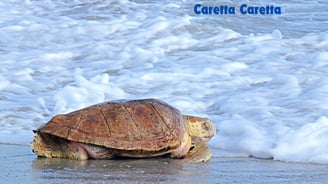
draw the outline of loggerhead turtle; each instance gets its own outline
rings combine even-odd
[[[75,159],[79,160],[96,159],[110,159],[120,157],[129,157],[140,158],[147,157],[168,156],[172,158],[186,158],[192,162],[203,162],[208,160],[212,156],[205,142],[206,142],[217,133],[213,122],[206,118],[201,118],[192,116],[182,115],[179,110],[160,100],[154,99],[141,99],[143,100],[121,101],[107,102],[95,105],[76,111],[67,114],[54,116],[49,122],[42,127],[34,131],[35,135],[31,145],[32,151],[40,157],[51,157]]]

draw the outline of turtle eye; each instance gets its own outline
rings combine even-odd
[[[206,122],[202,123],[202,128],[207,131],[211,128],[210,127],[208,123],[209,122]]]
[[[195,147],[196,146],[192,145],[189,150],[190,151],[192,151]]]

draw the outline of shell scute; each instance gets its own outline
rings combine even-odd
[[[132,150],[136,152],[155,152],[159,150],[167,150],[177,148],[181,143],[184,134],[187,130],[180,111],[162,101],[153,99],[148,99],[144,100],[139,100],[119,102],[109,102],[91,106],[65,115],[58,115],[53,118],[43,127],[36,131],[60,137],[68,140],[102,146],[119,150]]]

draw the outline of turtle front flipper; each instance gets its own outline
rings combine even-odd
[[[186,156],[186,159],[193,163],[205,162],[209,160],[210,159],[212,154],[211,153],[208,147],[204,141],[201,138],[193,136],[192,139],[192,144],[189,151]]]

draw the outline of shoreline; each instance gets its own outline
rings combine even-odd
[[[0,168],[1,166],[0,179],[1,183],[77,183],[179,183],[279,183],[324,183],[327,179],[328,165],[321,164],[299,163],[290,163],[271,160],[267,160],[251,158],[233,157],[218,157],[214,156],[209,162],[198,164],[188,164],[181,160],[177,160],[165,158],[153,159],[137,159],[115,160],[97,160],[79,161],[63,159],[56,159],[38,158],[32,152],[28,146],[0,144]]]

